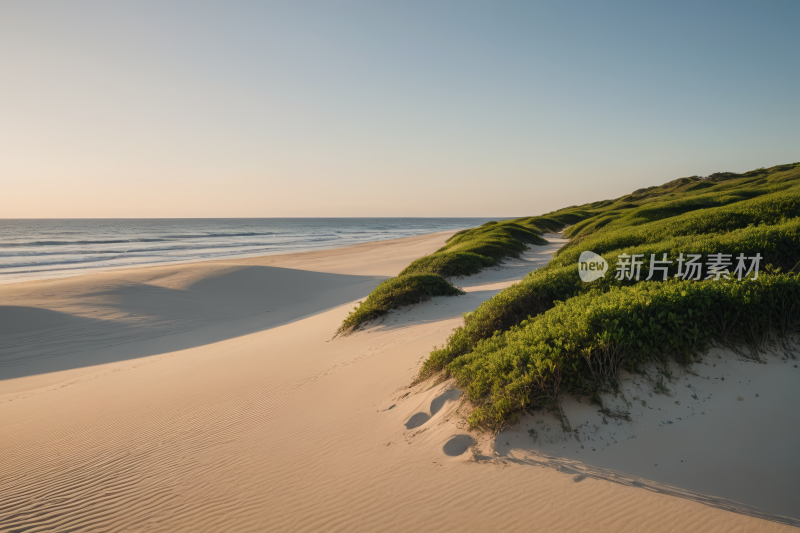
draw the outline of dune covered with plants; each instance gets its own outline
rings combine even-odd
[[[506,258],[517,257],[531,245],[543,245],[548,243],[540,234],[561,229],[570,221],[578,219],[572,214],[561,217],[529,217],[522,219],[497,222],[493,221],[476,228],[461,231],[453,235],[444,246],[432,254],[421,258],[408,265],[400,274],[381,283],[364,301],[360,302],[344,321],[336,334],[348,334],[364,324],[387,313],[392,309],[420,302],[435,296],[452,296],[464,293],[446,278],[469,276],[500,263]]]
[[[433,350],[421,369],[418,380],[435,376],[453,377],[475,407],[468,421],[474,427],[497,432],[525,412],[540,409],[559,410],[559,395],[569,394],[599,402],[599,393],[615,389],[621,368],[636,373],[647,363],[661,364],[671,358],[687,364],[714,343],[732,347],[756,361],[766,346],[786,349],[800,326],[800,162],[741,173],[723,172],[700,178],[682,178],[657,187],[641,189],[620,198],[566,208],[543,216],[506,222],[523,225],[525,220],[542,220],[571,225],[564,234],[571,239],[546,267],[529,273],[522,281],[504,290],[464,317],[464,325],[454,330],[444,346]],[[590,251],[602,257],[610,269],[602,278],[587,283],[580,279],[578,264],[583,251]],[[618,264],[638,260],[638,277]],[[701,269],[688,271],[689,256]]]

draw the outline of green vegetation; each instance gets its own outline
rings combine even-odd
[[[618,370],[623,367],[635,372],[647,361],[664,361],[671,354],[688,363],[711,342],[748,347],[750,356],[758,359],[758,348],[800,330],[800,278],[796,274],[800,257],[800,162],[740,174],[718,173],[706,178],[682,178],[661,186],[642,189],[618,199],[574,206],[537,218],[559,224],[574,224],[564,233],[572,239],[545,268],[530,273],[519,283],[506,289],[464,317],[464,325],[455,330],[444,346],[433,351],[421,370],[419,379],[441,372],[454,376],[475,407],[469,422],[475,427],[497,431],[527,409],[551,409],[558,412],[558,394],[586,395],[598,402],[599,392],[615,388]],[[703,263],[714,253],[763,257],[758,280],[688,281],[675,279],[677,263],[670,265],[668,281],[617,280],[613,272],[618,254],[643,254],[642,280],[649,270],[651,254],[660,260],[665,252],[673,262],[681,252],[702,254]],[[583,283],[578,276],[578,255],[587,249],[603,256],[612,270],[596,282]]]
[[[645,282],[630,287],[614,288],[603,294],[582,294],[557,305],[537,318],[524,321],[505,332],[479,342],[472,352],[454,360],[447,368],[476,407],[469,419],[472,426],[498,431],[512,418],[527,409],[557,409],[557,397],[563,393],[593,397],[602,389],[615,387],[618,370],[622,367],[634,372],[649,360],[665,361],[669,355],[679,355],[683,361],[692,361],[692,355],[707,348],[709,342],[715,340],[747,346],[751,358],[758,359],[758,348],[768,342],[773,334],[786,335],[800,330],[800,275],[773,275],[740,282],[687,281]]]
[[[414,274],[401,277],[391,278],[381,283],[368,297],[365,301],[360,302],[344,321],[336,334],[347,334],[359,325],[370,320],[377,318],[385,314],[391,309],[401,306],[415,304],[435,296],[453,296],[463,294],[462,290],[454,286],[441,276],[430,274]]]
[[[557,218],[535,217],[522,219],[487,223],[477,228],[461,231],[453,235],[444,246],[432,254],[414,261],[396,277],[383,282],[346,318],[336,334],[348,334],[363,324],[387,313],[390,309],[419,302],[432,296],[461,294],[459,290],[444,278],[474,275],[485,268],[497,265],[502,260],[509,257],[517,257],[531,245],[544,245],[548,242],[541,237],[542,233],[560,230],[566,224]]]
[[[445,246],[428,256],[416,260],[401,272],[400,276],[413,273],[432,273],[447,277],[472,275],[489,266],[493,266],[506,257],[517,257],[528,248],[528,244],[543,245],[548,242],[539,235],[544,232],[560,229],[564,225],[554,221],[548,221],[544,224],[536,224],[534,220],[527,224],[522,224],[516,221],[506,221],[502,222],[489,222],[478,228],[459,232],[451,237]]]
[[[448,252],[444,253],[436,253],[416,260],[401,272],[400,276],[411,274],[424,273],[434,273],[446,277],[467,276],[475,274],[484,268],[495,265],[495,261],[493,258],[470,252]]]

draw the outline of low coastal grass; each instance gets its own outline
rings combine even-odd
[[[423,273],[432,273],[447,277],[456,277],[469,276],[477,273],[484,268],[497,264],[493,258],[475,253],[469,252],[447,252],[445,253],[436,253],[419,259],[413,262],[400,273],[400,276]]]
[[[482,304],[474,312],[464,315],[464,325],[455,329],[444,346],[433,351],[422,367],[420,378],[443,370],[454,359],[469,352],[482,340],[552,308],[557,301],[563,301],[588,291],[599,292],[637,283],[635,279],[618,281],[611,273],[589,285],[580,280],[577,268],[578,254],[586,248],[580,247],[572,257],[559,256],[546,267],[529,273],[522,281],[502,291]],[[609,264],[613,264],[618,254],[644,254],[642,272],[649,272],[651,253],[660,259],[664,253],[673,258],[688,250],[701,255],[704,262],[711,253],[744,254],[749,258],[760,252],[766,269],[787,272],[800,262],[800,218],[795,217],[781,224],[752,226],[730,232],[668,238],[658,242],[620,248],[600,254]],[[677,272],[677,263],[668,268],[668,277],[673,278]]]
[[[463,294],[462,290],[456,287],[441,276],[434,274],[412,274],[388,279],[382,282],[364,301],[359,303],[344,321],[337,331],[337,335],[349,333],[362,324],[386,314],[390,310],[401,306],[416,304],[436,296],[454,296]]]
[[[565,224],[556,219],[543,217],[529,217],[519,220],[489,222],[479,227],[458,232],[451,237],[444,246],[432,254],[414,261],[397,276],[381,284],[344,320],[337,333],[346,335],[365,323],[387,313],[390,309],[419,302],[422,297],[460,294],[446,278],[469,276],[475,274],[488,267],[498,265],[504,258],[517,257],[531,245],[544,245],[549,243],[540,235],[545,232],[561,230]]]
[[[781,338],[797,332],[800,279],[796,274],[800,260],[800,163],[741,173],[718,173],[706,178],[682,178],[659,187],[646,188],[620,198],[567,208],[540,218],[573,225],[564,233],[573,238],[546,267],[528,274],[521,282],[505,290],[464,316],[464,325],[455,329],[444,346],[434,349],[420,371],[419,380],[441,372],[454,376],[476,408],[469,421],[475,427],[496,431],[528,409],[558,409],[559,393],[587,394],[596,399],[599,392],[612,386],[621,365],[634,372],[646,360],[661,360],[669,354],[681,354],[681,360],[688,361],[712,341],[748,345],[753,353],[774,337]],[[652,253],[659,260],[665,252],[673,260],[681,253],[700,253],[703,263],[716,253],[762,255],[760,278],[737,281],[676,281],[677,263],[670,265],[666,281],[617,280],[613,272],[592,283],[581,282],[577,268],[578,256],[586,249],[601,255],[613,269],[618,254],[644,254],[642,272],[647,274]]]
[[[800,275],[766,275],[757,280],[713,282],[670,281],[641,283],[635,286],[615,288],[600,294],[583,294],[559,303],[537,318],[524,321],[505,332],[480,341],[468,355],[461,356],[449,364],[448,369],[475,407],[469,419],[471,426],[496,432],[525,410],[548,409],[558,411],[559,394],[588,396],[599,403],[598,391],[615,388],[620,367],[633,372],[651,360],[666,362],[671,355],[684,362],[691,362],[694,353],[705,350],[712,340],[727,345],[748,347],[747,355],[758,361],[759,350],[772,341],[800,331]]]

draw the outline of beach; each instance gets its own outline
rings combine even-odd
[[[0,531],[790,531],[800,524],[797,440],[800,373],[794,361],[770,355],[765,366],[742,362],[729,352],[713,350],[691,375],[678,376],[672,396],[648,397],[630,421],[609,420],[586,401],[565,401],[565,413],[586,431],[575,440],[543,428],[553,421],[533,413],[496,436],[469,430],[463,415],[469,407],[452,381],[431,380],[410,386],[432,347],[443,344],[465,314],[546,262],[565,241],[560,234],[544,234],[550,245],[531,247],[522,257],[453,282],[467,292],[461,297],[442,297],[394,311],[349,336],[333,336],[350,310],[383,280],[396,275],[413,260],[440,249],[453,230],[328,250],[114,270],[61,279],[39,280],[0,285]],[[629,376],[625,391],[649,391]],[[612,445],[607,439],[619,424],[619,440]],[[530,428],[539,428],[539,442],[530,438]]]

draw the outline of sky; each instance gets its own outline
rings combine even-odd
[[[185,217],[298,217],[453,216],[502,217],[536,215],[567,206],[616,197],[681,177],[752,169],[800,161],[800,40],[797,35],[800,2],[674,2],[348,1],[59,1],[2,1],[0,13],[0,218]]]

